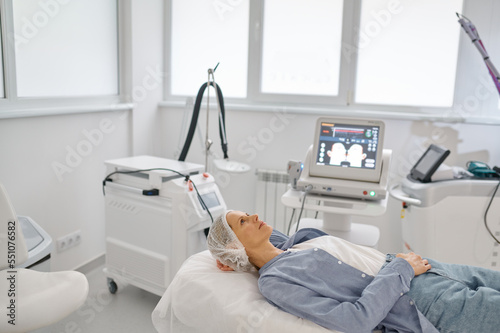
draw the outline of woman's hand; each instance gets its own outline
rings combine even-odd
[[[429,264],[427,259],[422,259],[422,257],[412,252],[406,254],[402,253],[397,254],[396,257],[402,258],[404,259],[411,265],[415,272],[415,276],[417,276],[426,272],[430,269],[431,269],[431,265]]]
[[[228,266],[223,264],[217,259],[216,262],[217,262],[217,266],[220,270],[225,271],[234,271],[234,269]]]

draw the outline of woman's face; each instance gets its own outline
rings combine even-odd
[[[226,215],[226,219],[229,225],[240,241],[246,249],[250,249],[254,248],[263,242],[267,242],[272,232],[273,228],[261,220],[259,218],[257,214],[252,215],[239,211],[231,211]]]

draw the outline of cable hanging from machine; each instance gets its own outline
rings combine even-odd
[[[196,184],[190,179],[190,175],[182,173],[176,170],[165,168],[152,168],[148,169],[144,169],[125,171],[119,170],[109,173],[104,179],[102,183],[102,188],[104,197],[106,195],[105,190],[106,182],[108,181],[113,182],[112,176],[116,174],[130,174],[143,172],[154,171],[169,171],[174,173],[182,177],[184,177],[186,182],[191,181],[192,185],[196,192],[198,198],[202,206],[208,213],[212,222],[214,221],[213,217],[208,207],[204,201],[197,188]]]
[[[493,200],[495,197],[498,190],[500,186],[500,181],[499,181],[496,186],[491,197],[484,214],[484,223],[485,227],[490,235],[496,242],[496,243],[500,244],[500,240],[496,237],[490,229],[487,222],[487,216],[491,205]]]
[[[182,177],[185,177],[185,181],[188,181],[190,177],[189,175],[183,174],[176,170],[164,168],[151,168],[149,169],[131,170],[127,171],[119,170],[112,172],[105,177],[102,183],[103,196],[104,195],[105,197],[105,190],[106,182],[108,181],[113,182],[111,176],[117,174],[130,174],[143,172],[154,171],[168,171],[173,172],[177,174]]]
[[[195,132],[198,119],[202,102],[203,96],[207,87],[211,86],[215,88],[218,100],[219,107],[220,111],[219,116],[219,133],[221,141],[222,150],[224,155],[224,159],[228,158],[227,150],[228,152],[227,144],[225,124],[225,111],[223,95],[221,89],[217,83],[208,81],[203,84],[199,89],[196,99],[194,107],[190,125],[187,137],[180,155],[178,161],[185,161],[188,152]],[[213,71],[217,68],[218,64],[216,65]]]

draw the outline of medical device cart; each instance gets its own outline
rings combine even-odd
[[[214,179],[210,174],[202,173],[203,165],[149,156],[134,157],[105,161],[108,175],[114,172],[134,172],[113,174],[105,183],[106,237],[106,261],[104,272],[108,279],[108,286],[111,293],[115,293],[119,285],[127,283],[161,296],[184,261],[191,255],[206,249],[205,229],[211,226],[212,220],[210,215],[201,203],[200,196],[214,218],[225,210],[226,206]],[[174,170],[189,177],[189,181],[184,177],[167,169]]]
[[[380,178],[377,183],[323,178],[315,185],[331,188],[327,193],[319,194],[308,194],[304,191],[291,188],[282,196],[281,201],[285,206],[300,210],[311,210],[323,213],[323,219],[303,218],[298,221],[300,228],[317,228],[329,234],[349,241],[353,243],[377,249],[381,231],[376,226],[357,223],[352,223],[352,216],[380,216],[385,213],[387,206],[387,198],[388,176],[392,151],[388,149],[383,149],[383,164]],[[369,192],[377,192],[378,200],[368,200],[346,197],[336,192],[340,188],[349,189],[349,193],[359,192],[360,196],[364,195],[369,196]],[[301,177],[306,182],[310,180],[308,167],[311,156],[311,147],[307,153]],[[295,223],[290,230],[290,234],[294,233],[297,226]]]
[[[424,183],[414,180],[409,176],[390,189],[390,195],[401,201],[403,206],[401,214],[403,241],[403,251],[413,251],[425,257],[429,257],[444,262],[472,265],[496,270],[500,270],[500,245],[493,240],[486,228],[484,222],[484,216],[496,186],[499,180],[465,179],[446,180]],[[494,198],[486,217],[490,229],[495,236],[500,239],[500,206],[497,202],[498,198]]]

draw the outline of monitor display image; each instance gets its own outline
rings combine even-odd
[[[328,122],[322,122],[321,125],[318,149],[316,153],[316,164],[345,167],[374,169],[377,162],[378,141],[380,128],[379,126],[368,126],[344,124],[340,124]]]
[[[311,175],[316,176],[345,179],[367,181],[378,181],[380,174],[382,161],[384,122],[373,120],[330,118],[320,118],[317,123],[311,161]]]

